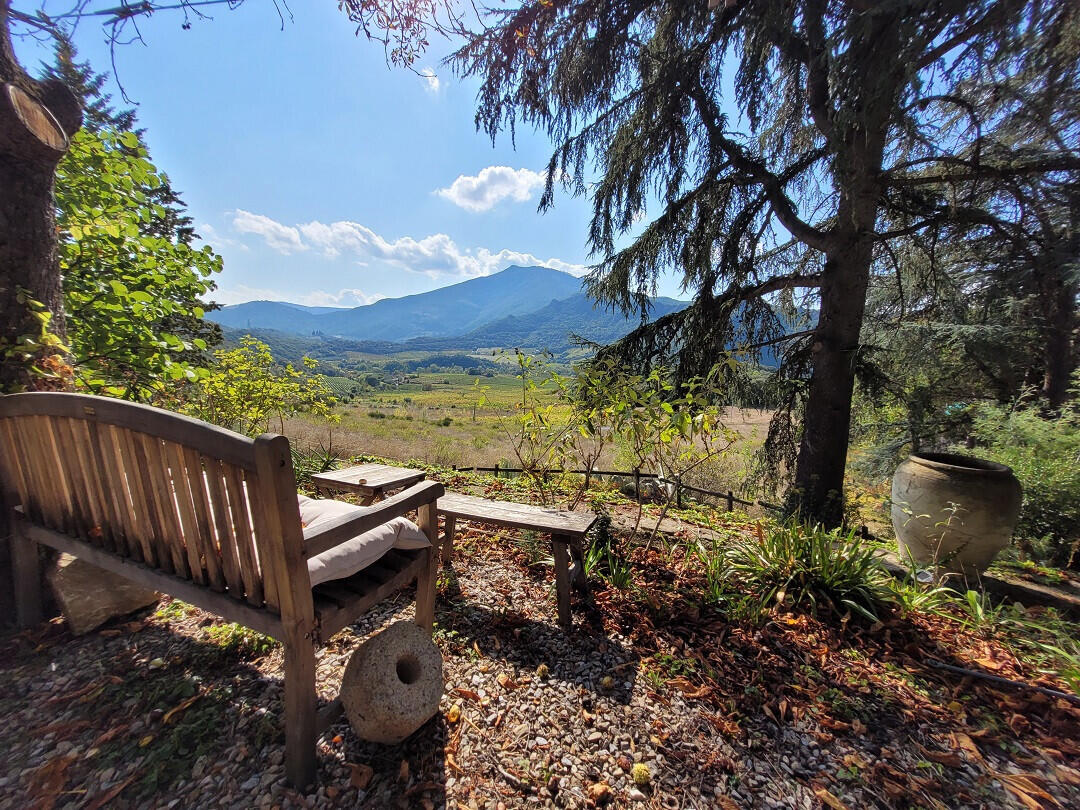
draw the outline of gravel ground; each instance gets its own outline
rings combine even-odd
[[[795,616],[781,616],[762,629],[728,624],[680,596],[680,574],[672,559],[650,552],[634,560],[641,589],[636,594],[598,586],[588,601],[575,596],[575,627],[567,634],[557,627],[550,569],[529,566],[522,547],[497,534],[465,531],[457,545],[461,555],[440,583],[435,637],[444,655],[446,689],[438,715],[400,747],[359,741],[343,721],[320,740],[318,789],[304,796],[283,783],[280,649],[260,637],[225,626],[209,614],[165,600],[157,610],[73,639],[60,622],[0,639],[0,751],[0,807],[140,808],[455,807],[475,808],[624,806],[665,808],[1080,807],[1079,710],[1066,702],[1001,692],[930,672],[913,640],[932,629],[897,622],[854,634]],[[333,699],[348,657],[368,633],[412,614],[410,594],[400,594],[333,639],[319,654],[320,697]],[[946,644],[970,648],[969,657],[1015,666],[1000,649],[954,634],[919,641],[941,658]]]

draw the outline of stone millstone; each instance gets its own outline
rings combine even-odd
[[[87,633],[114,617],[124,615],[156,603],[160,597],[156,592],[136,584],[116,574],[102,569],[68,554],[61,554],[55,566],[48,571],[47,578],[72,633],[78,636]]]
[[[365,740],[387,744],[398,744],[418,729],[437,712],[444,685],[441,653],[426,631],[411,622],[400,621],[366,641],[353,655],[344,672],[341,689],[341,697],[346,716],[357,735]]]

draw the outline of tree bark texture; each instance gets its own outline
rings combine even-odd
[[[1044,364],[1044,375],[1042,393],[1048,407],[1053,410],[1059,409],[1067,400],[1072,375],[1077,366],[1077,353],[1074,344],[1074,336],[1078,327],[1076,315],[1078,287],[1076,281],[1069,277],[1071,268],[1067,266],[1062,268],[1048,284],[1040,296],[1044,310],[1042,314],[1045,323]]]
[[[803,428],[796,468],[792,505],[804,519],[833,527],[841,524],[844,516],[843,486],[847,455],[855,377],[855,367],[867,291],[872,243],[868,237],[849,241],[850,247],[827,256],[821,294],[821,308],[813,347],[813,365],[803,421]]]
[[[0,392],[34,386],[25,361],[9,356],[9,351],[23,334],[37,337],[42,329],[25,302],[19,302],[21,288],[53,314],[50,331],[63,337],[64,329],[53,192],[56,167],[68,145],[68,139],[81,125],[80,105],[71,92],[59,81],[38,82],[28,77],[16,61],[11,43],[8,13],[11,0],[0,0],[0,363]]]
[[[67,148],[69,138],[81,127],[82,113],[79,100],[60,80],[34,81],[19,66],[12,47],[9,25],[10,0],[0,0],[0,393],[35,387],[27,362],[8,353],[22,335],[40,336],[41,329],[30,308],[20,300],[20,288],[52,314],[49,330],[60,337],[65,336],[53,192],[56,167]],[[0,481],[0,600],[0,625],[13,615],[10,604],[11,590],[10,527],[8,510],[12,505],[9,482]],[[43,593],[49,593],[42,582]]]

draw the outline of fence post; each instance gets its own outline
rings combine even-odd
[[[634,485],[635,499],[640,500],[641,496],[640,491],[640,472],[639,468],[635,467],[633,472],[634,474]]]
[[[726,496],[727,507],[727,511],[729,512],[733,511],[734,505],[734,498],[733,491],[729,490]]]
[[[497,478],[499,477],[499,463],[496,461],[494,465],[494,477]]]

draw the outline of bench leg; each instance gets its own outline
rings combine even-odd
[[[315,781],[316,772],[317,706],[315,687],[315,651],[310,639],[299,637],[286,640],[284,646],[286,760],[286,774],[288,781],[293,787],[301,790]]]
[[[569,569],[568,538],[554,534],[551,538],[555,572],[559,624],[568,630],[572,624],[570,599],[570,574]]]
[[[17,513],[10,516],[11,530],[10,548],[16,615],[18,626],[24,628],[39,624],[43,619],[40,562],[38,544],[25,536],[21,530],[22,518]]]
[[[436,576],[439,558],[437,512],[434,502],[419,507],[418,514],[421,529],[433,544],[426,551],[426,562],[417,579],[415,620],[418,625],[429,633],[433,631]]]
[[[456,517],[448,515],[444,517],[444,535],[442,547],[442,565],[448,567],[452,567],[452,559],[453,543],[456,526]]]

